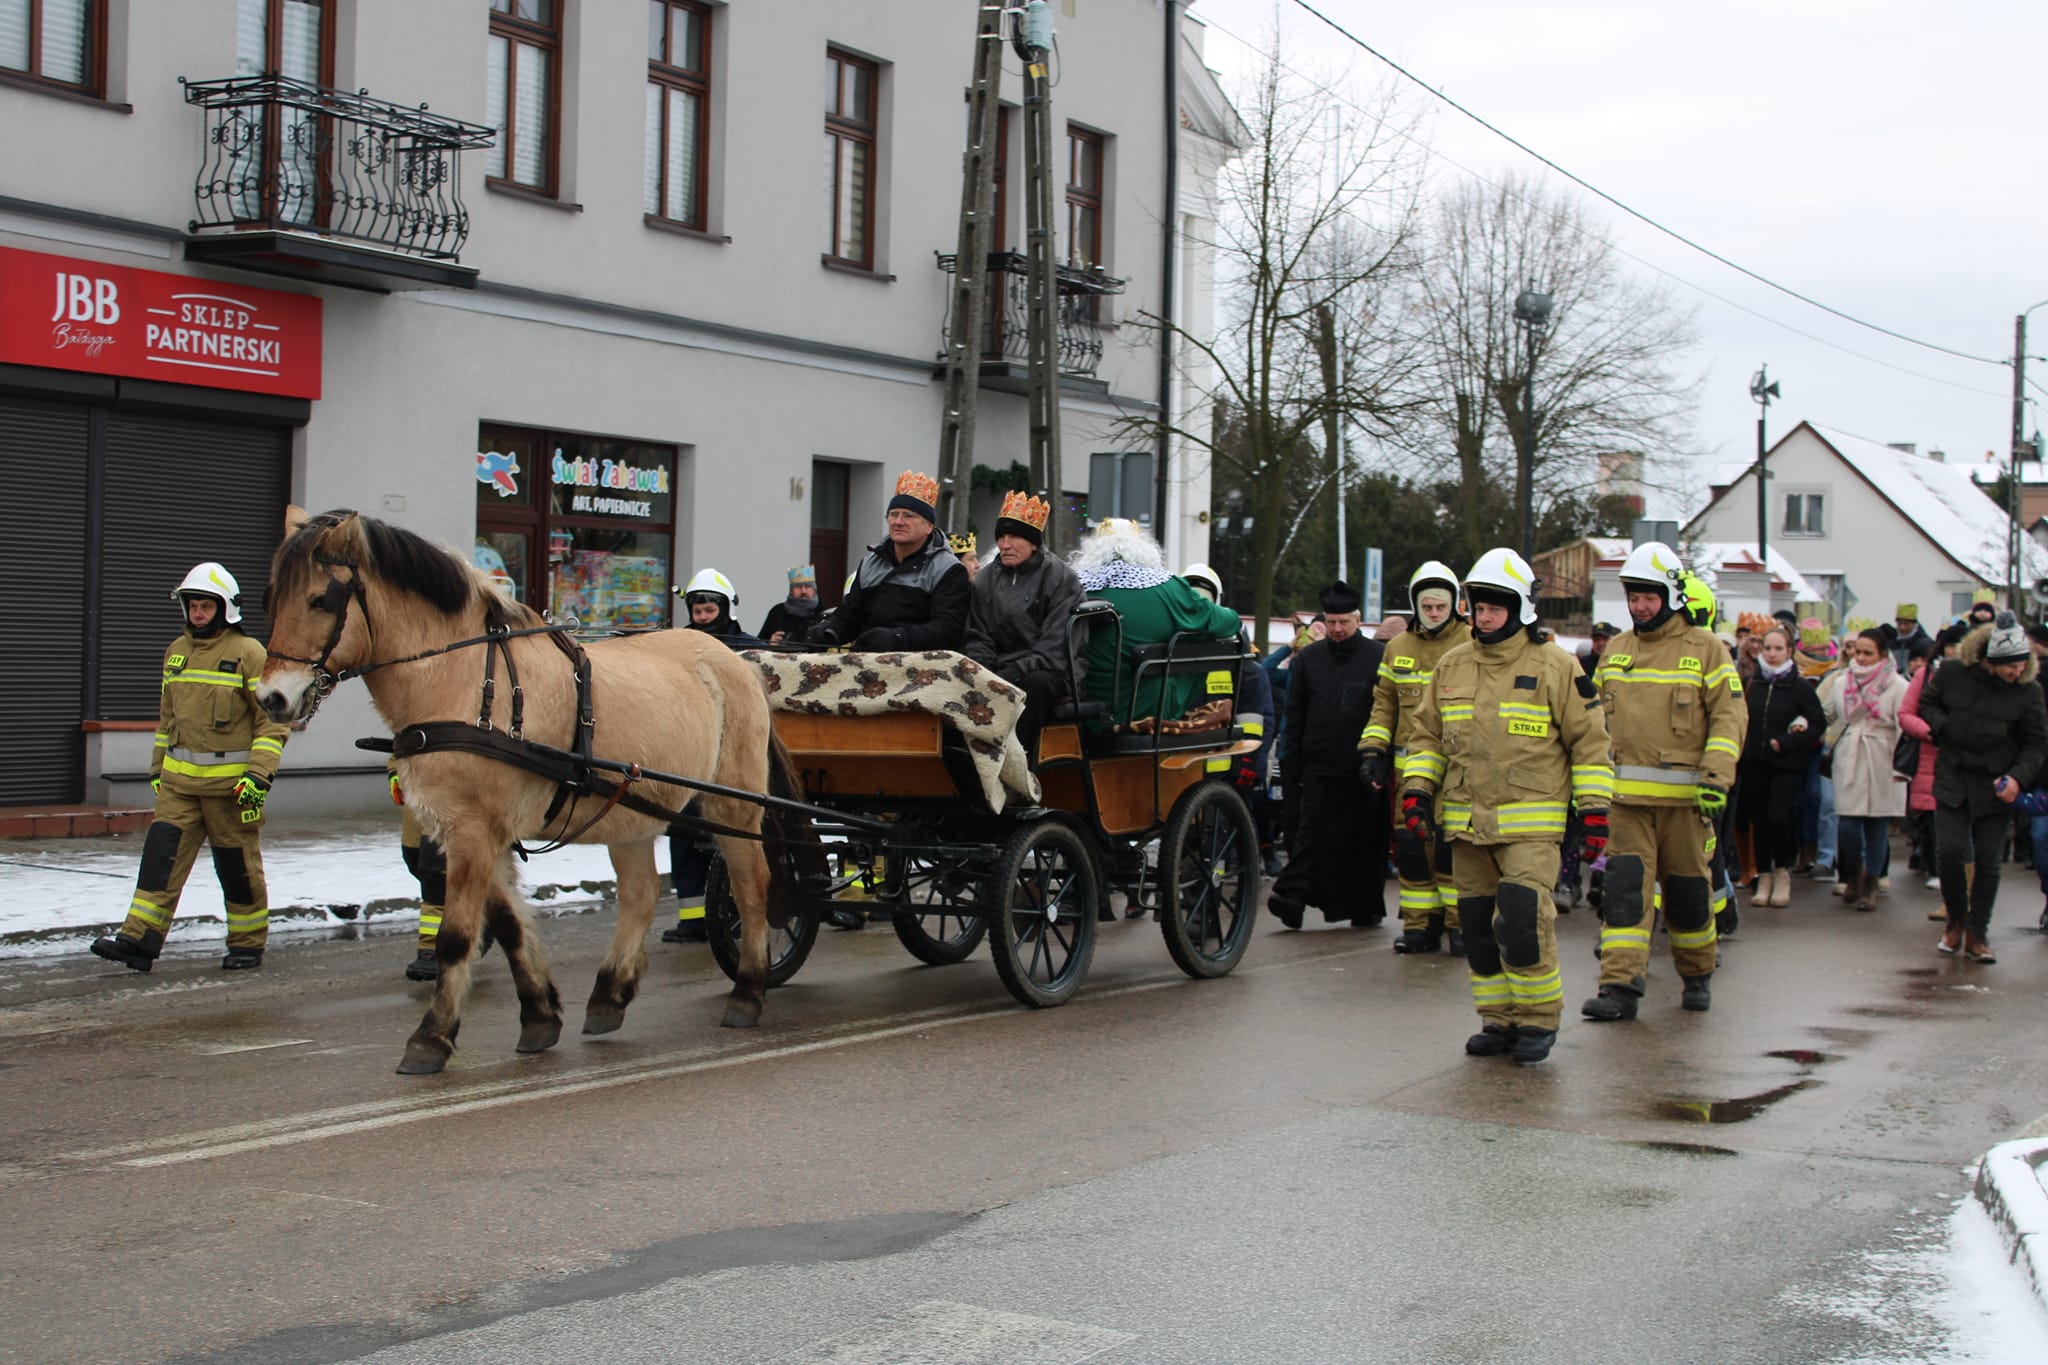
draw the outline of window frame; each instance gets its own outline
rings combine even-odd
[[[488,37],[505,39],[508,46],[504,96],[504,126],[501,132],[504,174],[486,175],[486,186],[552,199],[559,198],[561,135],[561,98],[563,55],[563,8],[568,0],[550,0],[552,19],[546,23],[522,18],[501,9],[499,5],[516,5],[518,0],[490,0]],[[518,51],[522,45],[549,53],[548,106],[546,126],[545,184],[536,185],[518,179],[514,173],[518,119]]]
[[[103,101],[106,97],[108,0],[83,0],[83,12],[88,29],[85,47],[85,79],[80,82],[61,80],[40,72],[44,9],[52,0],[28,0],[28,68],[0,67],[0,83],[46,92]]]
[[[694,71],[655,58],[650,52],[648,60],[648,83],[666,90],[679,90],[695,96],[699,102],[694,168],[697,200],[693,219],[673,218],[667,213],[670,122],[668,98],[665,92],[661,104],[656,186],[656,212],[642,212],[647,221],[699,232],[709,232],[709,156],[712,101],[713,8],[700,0],[650,0],[650,4],[662,6],[665,16],[664,42],[673,31],[674,14],[679,10],[695,14],[700,24],[700,70]]]
[[[868,72],[866,121],[845,114],[840,106],[846,84],[843,69],[833,83],[833,104],[825,112],[824,135],[852,141],[867,147],[867,169],[860,208],[863,253],[858,257],[842,254],[839,237],[842,188],[839,172],[841,158],[835,153],[830,168],[831,207],[828,216],[828,239],[822,256],[825,264],[871,272],[875,269],[876,246],[875,217],[875,188],[879,173],[879,119],[881,63],[829,45],[826,54],[828,70],[853,66]]]
[[[1827,490],[1820,488],[1786,488],[1781,490],[1780,536],[1784,538],[1805,539],[1825,538],[1828,533],[1828,503]],[[1800,503],[1801,516],[1799,529],[1792,528],[1790,515],[1794,498],[1805,500]],[[1817,521],[1818,529],[1808,529]]]
[[[1105,198],[1107,137],[1102,133],[1070,122],[1067,126],[1067,171],[1063,202],[1066,208],[1066,239],[1065,264],[1081,268],[1104,269],[1102,250],[1103,208]],[[1091,212],[1093,227],[1089,246],[1091,254],[1081,258],[1076,256],[1074,223],[1077,210]],[[1081,163],[1079,148],[1091,145],[1094,149],[1095,183],[1090,186],[1074,180],[1076,169]]]

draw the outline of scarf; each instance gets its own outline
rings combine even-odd
[[[1095,569],[1080,572],[1077,576],[1081,586],[1087,593],[1108,589],[1141,590],[1158,586],[1168,581],[1171,575],[1161,570],[1144,568],[1117,558]]]
[[[1845,717],[1852,720],[1863,714],[1878,720],[1882,698],[1896,672],[1890,658],[1881,656],[1880,661],[1870,665],[1851,664],[1848,668],[1843,691],[1843,708]]]
[[[1784,662],[1775,666],[1771,665],[1759,655],[1755,661],[1759,674],[1766,679],[1775,680],[1781,679],[1792,673],[1796,667],[1796,661],[1789,653]]]

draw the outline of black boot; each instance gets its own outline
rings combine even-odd
[[[676,944],[693,943],[702,943],[708,941],[703,918],[680,920],[661,935],[661,942]]]
[[[1704,975],[1683,977],[1684,987],[1681,999],[1682,1008],[1689,1011],[1706,1012],[1711,1008],[1710,973]]]
[[[1715,914],[1717,937],[1728,938],[1735,936],[1738,931],[1740,921],[1739,912],[1735,899],[1731,898],[1725,907]]]
[[[837,928],[844,930],[860,930],[866,926],[867,920],[865,916],[853,910],[845,908],[833,908],[828,915],[828,921]]]
[[[1448,937],[1447,950],[1448,954],[1456,958],[1463,959],[1466,954],[1464,937],[1459,929],[1453,928],[1448,931]]]
[[[1515,1041],[1515,1030],[1510,1026],[1498,1023],[1486,1023],[1480,1032],[1470,1036],[1465,1043],[1465,1053],[1475,1056],[1495,1056],[1507,1054]]]
[[[1590,1019],[1606,1022],[1636,1019],[1641,992],[1619,984],[1601,984],[1596,997],[1582,1004],[1582,1015]]]
[[[1404,929],[1400,938],[1393,945],[1393,949],[1396,953],[1405,955],[1434,953],[1440,950],[1440,941],[1437,935],[1433,934],[1427,929]]]
[[[134,940],[123,936],[97,938],[90,946],[91,953],[139,972],[147,973],[151,971],[156,957]]]
[[[250,970],[260,967],[265,950],[229,947],[224,955],[221,964],[222,969],[230,971]]]
[[[1301,902],[1275,892],[1269,896],[1268,910],[1288,928],[1297,930],[1302,927],[1304,907]]]
[[[1512,1060],[1519,1065],[1532,1065],[1544,1061],[1550,1053],[1555,1042],[1556,1031],[1523,1027],[1517,1029],[1511,1053]]]
[[[417,951],[415,958],[406,964],[403,975],[409,980],[419,982],[437,981],[440,971],[438,960],[432,948],[422,948]]]

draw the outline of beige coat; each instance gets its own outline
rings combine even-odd
[[[1830,727],[1844,725],[1833,750],[1832,775],[1836,816],[1897,817],[1905,816],[1909,783],[1895,775],[1890,764],[1900,735],[1898,715],[1909,685],[1894,674],[1880,699],[1878,717],[1862,714],[1844,724],[1843,699],[1849,670],[1843,669],[1831,674],[1820,683],[1820,697]]]

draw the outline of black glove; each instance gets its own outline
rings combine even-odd
[[[1422,792],[1410,791],[1402,795],[1401,814],[1403,825],[1417,838],[1426,841],[1435,841],[1438,837],[1438,831],[1431,813],[1432,798]]]
[[[1260,786],[1259,774],[1255,765],[1247,760],[1238,764],[1233,775],[1234,786],[1247,791],[1252,791]]]
[[[1379,749],[1366,749],[1360,753],[1359,778],[1362,785],[1371,790],[1383,790],[1391,778],[1391,764],[1387,752]]]
[[[868,627],[853,641],[854,651],[863,652],[891,651],[901,648],[899,633],[895,628],[877,627]]]

